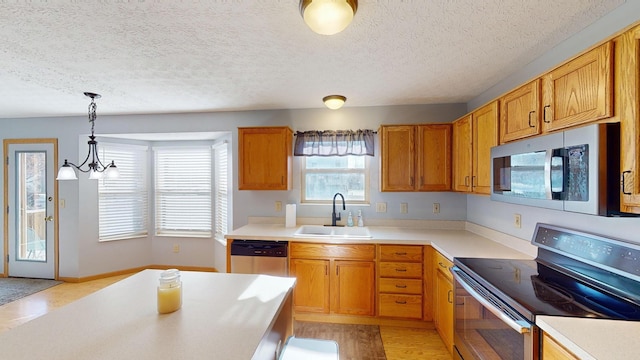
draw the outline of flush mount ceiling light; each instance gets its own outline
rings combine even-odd
[[[358,3],[357,0],[300,0],[300,11],[306,24],[316,33],[324,35],[333,35],[342,31],[350,24],[357,10]]]
[[[95,99],[101,97],[101,95],[93,93],[85,92],[84,95],[91,98],[91,102],[88,108],[88,113],[89,121],[91,124],[91,135],[89,136],[90,140],[88,141],[89,151],[86,158],[80,165],[76,165],[65,160],[57,175],[57,180],[77,180],[77,176],[73,168],[85,173],[89,172],[89,179],[100,179],[104,175],[108,178],[115,178],[119,177],[119,171],[115,165],[114,160],[106,166],[103,164],[98,155],[97,144],[94,133],[94,125],[96,117],[96,108]],[[84,169],[82,168],[86,163],[89,168]],[[91,159],[90,163],[87,164],[88,160]]]
[[[323,98],[323,101],[328,108],[334,110],[336,110],[342,107],[346,101],[346,97],[341,95],[330,95]]]

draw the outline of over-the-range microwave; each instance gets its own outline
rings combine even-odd
[[[620,173],[620,123],[606,123],[587,126],[530,138],[497,146],[491,149],[492,184],[491,195],[492,200],[539,207],[604,216],[635,216],[620,212],[620,189],[619,185]]]

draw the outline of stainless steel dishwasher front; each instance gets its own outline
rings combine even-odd
[[[236,240],[231,243],[231,273],[258,274],[262,274],[280,276],[288,276],[288,241],[258,240]]]

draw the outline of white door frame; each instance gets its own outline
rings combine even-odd
[[[55,178],[58,166],[58,144],[56,138],[39,138],[35,139],[3,139],[4,169],[3,189],[4,199],[3,209],[4,219],[4,243],[3,276],[6,277],[10,274],[9,268],[11,264],[9,262],[9,226],[14,226],[9,224],[9,214],[6,209],[12,210],[9,197],[9,147],[12,145],[27,145],[32,144],[36,145],[49,144],[53,146],[53,169],[52,173]],[[48,197],[52,197],[51,205],[53,218],[53,240],[51,245],[53,249],[51,258],[53,262],[53,278],[58,279],[59,264],[58,262],[59,258],[58,245],[59,222],[58,195],[58,182],[54,179],[52,189],[48,189]]]

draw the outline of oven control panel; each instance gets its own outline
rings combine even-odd
[[[546,224],[538,224],[532,241],[534,245],[598,267],[626,277],[630,277],[640,282],[640,245],[625,242],[578,231],[561,228]]]

